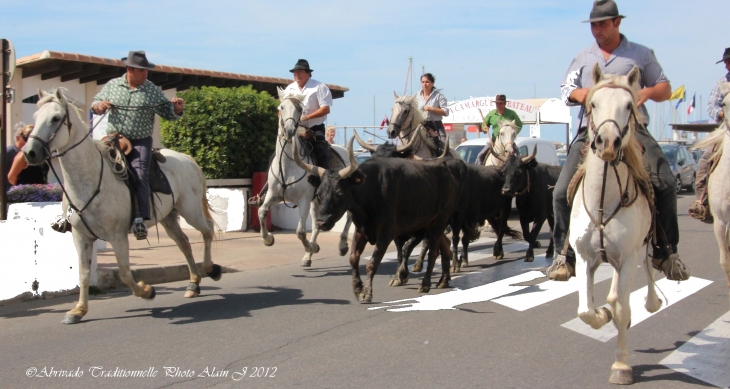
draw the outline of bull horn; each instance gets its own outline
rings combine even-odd
[[[537,145],[535,145],[533,149],[533,151],[531,155],[524,157],[521,159],[523,163],[525,163],[529,162],[536,157]]]
[[[494,149],[490,144],[490,152],[493,157],[503,162],[506,162],[506,158],[497,154],[494,150]]]
[[[353,136],[349,142],[347,149],[350,161],[350,165],[340,170],[338,174],[339,174],[341,178],[346,178],[350,176],[356,169],[357,171],[358,165],[357,160],[354,154],[353,148],[353,144],[355,137]]]
[[[408,142],[404,145],[396,147],[396,152],[401,153],[403,153],[412,149],[415,142],[415,136],[411,136],[411,137]]]
[[[449,155],[450,147],[450,135],[447,135],[445,143],[443,152],[442,153],[438,158],[438,159],[442,159]]]
[[[304,163],[300,158],[297,148],[298,141],[295,138],[292,142],[292,152],[293,158],[296,164],[303,169],[308,172],[312,174],[319,175],[317,176],[322,177],[326,171],[324,168]]]
[[[376,147],[370,144],[363,141],[359,136],[355,130],[354,135],[354,136],[359,145],[363,148],[373,153],[376,151]]]

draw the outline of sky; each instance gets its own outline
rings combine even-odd
[[[593,43],[587,19],[593,2],[589,0],[457,1],[403,0],[217,1],[48,1],[0,1],[0,37],[13,41],[17,58],[49,50],[115,58],[125,57],[130,50],[145,50],[150,61],[158,64],[275,77],[291,78],[289,71],[300,57],[308,60],[316,80],[350,88],[343,98],[335,99],[327,123],[339,126],[370,126],[389,116],[394,101],[393,92],[410,94],[411,86],[406,87],[409,59],[413,62],[413,94],[419,90],[421,69],[434,74],[436,87],[451,101],[506,93],[508,99],[560,97],[559,86],[574,55]],[[723,65],[714,63],[722,58],[724,48],[730,46],[730,37],[722,30],[730,4],[727,0],[680,1],[676,0],[617,0],[620,13],[626,16],[619,29],[628,39],[653,49],[674,89],[684,84],[688,99],[697,94],[697,111],[686,120],[707,119],[705,104],[713,86],[726,72]],[[684,119],[672,120],[668,103],[656,107],[656,137],[666,123]],[[542,138],[565,141],[564,126],[542,126]],[[654,103],[647,103],[650,115],[654,114]],[[336,141],[344,142],[341,130]]]

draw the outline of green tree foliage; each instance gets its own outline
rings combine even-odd
[[[267,93],[254,91],[250,86],[234,88],[223,88],[211,87],[193,88],[177,95],[185,100],[185,109],[183,117],[176,121],[161,120],[161,141],[165,147],[191,155],[202,168],[206,177],[210,179],[239,178],[250,178],[254,172],[267,170],[270,155],[274,152],[277,129],[277,111],[278,101]]]

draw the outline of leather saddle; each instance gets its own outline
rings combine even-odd
[[[160,164],[166,162],[166,157],[160,151],[160,149],[153,149],[150,164],[148,177],[149,185],[151,193],[159,193],[171,195],[172,191],[168,179],[160,167]],[[132,149],[131,143],[127,138],[120,134],[116,133],[112,133],[102,139],[105,144],[112,149],[112,153],[121,153],[128,156]],[[125,181],[133,195],[136,190],[132,172],[129,172]],[[126,163],[123,167],[121,163],[116,163],[115,172],[123,169],[132,170]],[[115,160],[116,155],[112,154],[112,160]]]

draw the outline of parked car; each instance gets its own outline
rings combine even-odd
[[[675,178],[676,184],[676,192],[678,193],[685,188],[694,192],[697,168],[696,163],[694,158],[685,145],[676,143],[667,143],[661,142],[660,146]]]
[[[559,164],[562,168],[563,167],[567,159],[567,154],[565,153],[558,153],[558,158]]]
[[[538,138],[518,137],[515,141],[516,146],[521,156],[526,156],[531,154],[535,146],[537,146],[536,160],[547,165],[561,166],[553,141]],[[466,141],[460,144],[456,149],[464,160],[469,163],[476,163],[477,156],[487,143],[488,138],[484,137]]]

